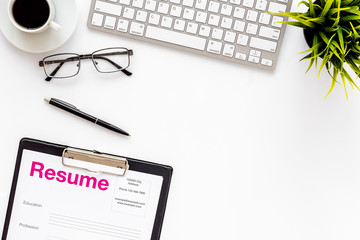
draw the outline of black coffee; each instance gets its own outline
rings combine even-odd
[[[40,27],[44,25],[47,21],[49,17],[50,13],[50,9],[48,4],[46,0],[16,0],[13,5],[12,11],[14,18],[17,23],[25,28],[31,29],[35,29]]]

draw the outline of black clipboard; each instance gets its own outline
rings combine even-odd
[[[64,162],[64,154],[71,154],[75,152],[80,153],[80,158],[87,154],[81,161],[88,161],[85,159],[90,159],[91,162],[95,157],[95,161],[99,160],[106,160],[100,164],[103,164],[117,168],[122,169],[123,173],[122,175],[125,175],[127,170],[131,170],[160,176],[164,179],[161,188],[151,236],[151,240],[159,240],[165,212],[166,206],[170,185],[173,169],[169,166],[154,163],[131,158],[102,153],[97,151],[91,151],[48,142],[27,138],[23,138],[20,142],[18,152],[11,189],[2,236],[2,240],[6,240],[8,235],[9,226],[11,219],[18,181],[19,175],[19,170],[21,166],[23,151],[28,150],[58,156],[62,156]],[[116,163],[118,165],[114,165],[114,160]]]

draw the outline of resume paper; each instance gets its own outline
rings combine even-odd
[[[161,176],[128,170],[124,176],[119,176],[102,173],[93,173],[85,170],[64,166],[61,157],[28,150],[24,150],[17,185],[8,232],[7,240],[31,239],[44,240],[76,240],[80,239],[95,240],[150,240],[153,228],[163,180]]]

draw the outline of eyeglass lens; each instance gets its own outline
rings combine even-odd
[[[92,59],[95,66],[98,71],[104,73],[116,72],[125,69],[129,66],[129,57],[128,50],[124,48],[113,48],[109,49],[105,49],[97,51],[92,54]]]
[[[71,77],[76,75],[79,71],[80,67],[80,60],[79,55],[75,54],[60,54],[56,55],[50,56],[44,59],[44,67],[46,75],[50,77],[63,78]]]

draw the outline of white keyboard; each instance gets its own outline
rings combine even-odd
[[[281,17],[267,14],[267,12],[281,12],[290,11],[292,0],[92,0],[88,20],[88,27],[94,29],[172,47],[191,52],[241,64],[249,65],[271,70],[275,67],[286,25],[278,22],[285,20]]]

